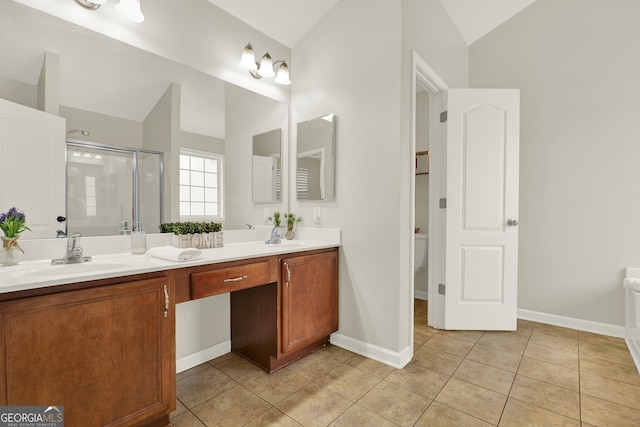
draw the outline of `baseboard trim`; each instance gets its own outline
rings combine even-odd
[[[363,342],[347,336],[337,333],[333,333],[330,338],[330,343],[360,355],[377,361],[395,368],[402,369],[411,359],[411,348],[408,346],[399,352],[395,352],[369,343]]]
[[[621,338],[625,338],[626,333],[625,328],[621,326],[602,323],[586,320],[555,315],[546,313],[522,309],[517,309],[517,317],[524,320],[528,320],[558,326],[565,327],[573,329]]]
[[[220,343],[176,360],[176,372],[179,373],[206,362],[210,360],[223,355],[231,351],[231,341],[229,340]]]
[[[416,290],[414,290],[414,298],[417,299],[424,300],[428,300],[428,291]]]

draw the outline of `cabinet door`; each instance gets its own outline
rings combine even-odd
[[[31,231],[24,234],[24,238],[55,238],[57,228],[65,228],[55,220],[59,216],[65,216],[65,119],[60,117],[2,99],[0,99],[0,208],[3,212],[14,206],[25,213]]]
[[[283,354],[303,347],[327,336],[338,329],[338,285],[337,280],[338,262],[337,251],[326,253],[288,258],[283,260],[282,295],[282,348]]]
[[[0,405],[52,405],[64,406],[66,426],[139,425],[169,413],[175,404],[175,366],[174,327],[175,305],[168,302],[172,289],[168,278],[157,278],[104,287],[62,293],[14,301],[0,306],[0,363],[3,380],[0,389]]]

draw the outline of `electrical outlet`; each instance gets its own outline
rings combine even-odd
[[[320,207],[314,207],[313,212],[313,221],[314,223],[319,225],[321,223],[322,219],[322,211]]]

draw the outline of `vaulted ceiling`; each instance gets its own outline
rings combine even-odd
[[[0,37],[0,50],[5,58],[13,58],[13,61],[0,61],[0,76],[32,84],[38,80],[42,58],[42,51],[32,46],[47,46],[46,34],[55,34],[57,45],[65,41],[64,59],[61,63],[61,101],[63,105],[139,121],[143,120],[151,107],[167,87],[167,82],[174,81],[182,84],[182,99],[183,117],[193,117],[192,123],[182,122],[184,130],[220,137],[220,130],[206,127],[215,113],[208,100],[216,97],[214,92],[221,89],[210,84],[197,86],[208,90],[195,89],[188,82],[206,78],[204,74],[182,68],[173,70],[159,67],[156,63],[158,59],[148,54],[148,60],[136,71],[127,66],[127,56],[115,48],[110,50],[105,48],[99,51],[91,48],[92,40],[99,38],[100,28],[95,28],[96,33],[81,37],[72,29],[57,33],[65,28],[43,17],[38,18],[41,31],[31,32],[10,20],[4,22],[3,33],[6,37]],[[207,0],[283,44],[292,47],[333,7],[341,0]],[[439,0],[459,29],[466,42],[471,43],[526,7],[536,0]],[[83,10],[72,0],[15,0],[20,3],[73,22],[76,15]],[[99,70],[98,74],[86,71],[88,67]],[[114,27],[108,19],[104,19],[106,26]],[[43,30],[53,25],[50,33]],[[87,15],[97,19],[103,15]],[[104,11],[106,15],[112,8]]]
[[[285,45],[292,48],[301,37],[321,19],[323,15],[335,5],[339,0],[271,0],[267,2],[263,0],[210,0],[208,1]],[[462,35],[467,44],[471,44],[534,2],[536,0],[440,0]]]

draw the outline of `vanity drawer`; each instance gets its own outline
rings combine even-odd
[[[273,282],[270,261],[264,261],[241,265],[210,271],[195,273],[191,274],[191,290],[193,299],[201,298],[218,294],[240,290]]]

